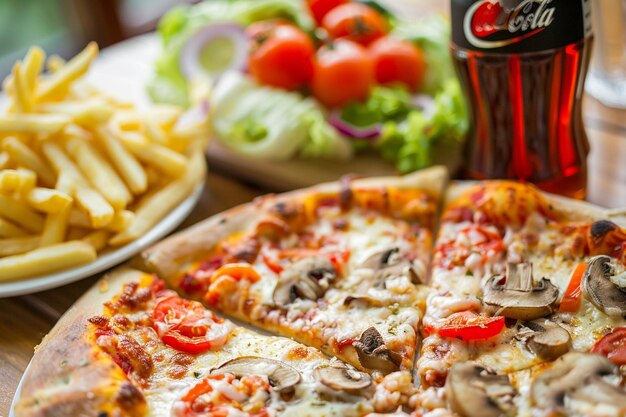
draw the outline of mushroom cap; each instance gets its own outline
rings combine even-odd
[[[526,344],[530,351],[545,359],[552,360],[568,352],[571,345],[571,334],[564,328],[550,320],[544,319],[540,319],[528,322],[524,325],[534,331],[526,340]]]
[[[325,366],[318,366],[315,370],[315,378],[323,384],[332,389],[346,391],[352,393],[368,387],[371,385],[372,381],[371,377],[367,374],[359,371],[342,362],[337,361]]]
[[[626,292],[616,285],[610,278],[613,272],[613,267],[610,257],[602,255],[591,259],[584,274],[582,286],[584,291],[588,298],[595,306],[606,314],[613,317],[622,317],[626,315]]]
[[[331,262],[327,259],[323,257],[309,257],[293,263],[283,270],[281,273],[273,294],[273,301],[278,306],[284,306],[292,303],[298,298],[307,299],[315,301],[323,296],[333,280],[336,278],[336,273]]]
[[[615,407],[623,413],[626,412],[626,392],[620,388],[608,382],[604,377],[612,377],[619,379],[619,369],[605,357],[599,355],[576,352],[569,352],[555,361],[551,367],[535,377],[531,384],[530,391],[531,398],[534,408],[548,412],[556,412],[568,415],[566,398],[572,399],[598,405]]]
[[[386,374],[399,370],[402,359],[401,355],[396,352],[392,351],[385,345],[384,340],[380,333],[374,327],[370,327],[362,333],[358,341],[353,344],[358,356],[360,362],[363,367],[367,369],[378,370]]]
[[[497,274],[488,280],[483,289],[483,302],[494,310],[496,315],[500,315],[510,318],[524,320],[531,320],[547,316],[553,312],[553,308],[557,301],[559,293],[558,288],[551,283],[549,279],[542,278],[537,286],[533,286],[532,273],[532,264],[514,264],[508,263],[505,285],[498,284],[503,278]]]
[[[459,362],[452,366],[448,374],[445,387],[446,397],[450,408],[463,417],[501,417],[513,408],[512,400],[516,392],[505,375],[497,375],[491,371],[473,362]]]
[[[229,373],[239,377],[251,375],[266,375],[270,383],[274,390],[280,392],[289,390],[299,383],[301,378],[300,373],[294,368],[280,361],[274,359],[252,356],[243,356],[228,361],[215,368],[210,371],[211,375],[218,374]]]

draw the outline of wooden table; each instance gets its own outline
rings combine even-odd
[[[99,277],[94,277],[56,289],[37,294],[0,300],[0,417],[7,417],[13,395],[23,372],[32,356],[34,348],[62,315]],[[585,105],[585,117],[592,148],[592,152],[589,159],[590,170],[588,194],[590,201],[609,207],[626,206],[626,111],[606,108],[594,99],[587,98]],[[263,189],[258,186],[244,184],[233,179],[233,173],[223,169],[218,173],[212,173],[208,175],[207,187],[200,202],[190,217],[180,228],[186,227],[208,216],[249,200],[256,196],[272,190]],[[401,0],[409,2],[414,0]]]

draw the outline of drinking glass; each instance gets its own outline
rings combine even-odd
[[[626,0],[591,0],[595,38],[594,52],[586,87],[587,92],[604,104],[613,107],[626,108]]]

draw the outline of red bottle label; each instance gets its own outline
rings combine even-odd
[[[591,34],[591,19],[590,0],[452,0],[453,41],[456,45],[470,50],[497,53],[514,53],[535,52],[557,48],[577,42]]]

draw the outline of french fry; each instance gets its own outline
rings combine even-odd
[[[18,109],[22,112],[27,113],[31,112],[33,107],[32,95],[26,78],[23,72],[22,62],[18,61],[14,66],[12,71],[14,96],[16,107]]]
[[[190,159],[188,168],[183,176],[173,181],[158,191],[141,202],[135,213],[135,220],[128,228],[112,237],[108,243],[114,246],[118,246],[129,242],[144,234],[160,221],[165,215],[171,211],[186,197],[192,192],[194,188],[201,180],[205,174],[204,154],[196,151]]]
[[[141,194],[145,192],[148,186],[147,176],[145,171],[139,162],[135,158],[117,139],[110,131],[107,127],[102,126],[97,131],[95,135],[105,152],[123,178],[131,191],[135,194]]]
[[[91,262],[96,259],[97,255],[95,250],[90,244],[79,241],[72,241],[40,248],[31,251],[24,254],[11,256],[0,259],[0,281],[5,281],[21,279],[55,272]]]
[[[75,198],[78,203],[89,215],[92,227],[97,228],[101,228],[110,224],[114,216],[114,209],[100,194],[88,187],[82,186],[78,186],[75,193]]]
[[[110,223],[103,228],[109,231],[118,233],[128,228],[135,218],[135,213],[128,210],[116,211]],[[93,228],[90,218],[82,210],[75,209],[70,210],[68,221],[70,226],[91,229]]]
[[[110,231],[119,233],[126,229],[134,222],[135,218],[135,213],[131,211],[127,210],[123,210],[116,212],[113,219],[109,225],[105,228]]]
[[[153,141],[151,142],[157,143],[161,145],[167,146],[168,142],[168,138],[166,133],[158,123],[151,117],[146,117],[144,124],[146,135]]]
[[[27,201],[33,208],[39,211],[50,214],[59,213],[69,208],[73,201],[71,196],[55,189],[42,188],[38,187],[32,189],[27,195]]]
[[[124,209],[132,199],[132,196],[124,183],[102,155],[87,141],[81,138],[75,137],[71,137],[66,144],[66,149],[73,158],[86,178],[88,178],[90,182],[100,193],[115,209]]]
[[[44,63],[46,56],[44,51],[40,47],[34,46],[29,49],[29,50],[24,60],[23,68],[23,72],[26,83],[31,93],[35,90],[37,83],[37,79],[39,75],[42,71]]]
[[[15,192],[24,194],[29,192],[36,186],[37,177],[35,172],[24,168],[18,168],[17,170],[7,169],[0,171],[0,190],[8,194],[15,193]]]
[[[92,231],[89,229],[82,228],[76,227],[70,227],[67,232],[66,240],[80,240],[84,238],[89,235]]]
[[[29,207],[21,201],[14,200],[7,196],[0,193],[0,216],[1,216],[13,222],[29,231],[38,233],[43,230],[44,222],[43,217],[35,212]]]
[[[159,169],[161,171],[173,177],[178,177],[184,174],[187,166],[188,162],[186,157],[164,146],[148,142],[144,137],[134,132],[124,132],[118,136],[123,145],[140,160]]]
[[[87,181],[83,176],[76,165],[72,161],[57,144],[50,142],[42,143],[42,152],[59,176],[64,175],[66,183],[69,181],[73,181],[75,185],[87,185]]]
[[[22,237],[18,237],[12,238],[0,239],[0,258],[3,257],[21,254],[33,250],[37,248],[39,244],[40,238],[39,236],[26,236]]]
[[[53,114],[0,114],[0,133],[6,133],[10,134],[15,133],[40,134],[53,134],[62,130],[65,126],[71,122],[71,118],[65,115]]]
[[[59,72],[66,63],[65,59],[55,54],[49,57],[46,63],[46,69],[51,73]]]
[[[11,160],[10,155],[6,152],[1,150],[0,155],[0,170],[3,170],[9,168]]]
[[[72,175],[65,171],[61,171],[57,178],[57,182],[55,188],[61,192],[71,196],[74,195],[77,184],[74,180]]]
[[[15,137],[8,137],[3,140],[2,145],[3,150],[8,153],[17,165],[27,168],[35,172],[40,178],[43,184],[47,186],[53,186],[55,182],[55,174],[44,160],[27,146]]]
[[[104,249],[107,245],[108,240],[112,234],[105,230],[97,230],[99,231],[94,231],[88,234],[80,240],[90,245],[98,252]]]
[[[0,237],[5,238],[12,238],[25,236],[28,234],[24,230],[10,222],[0,217]]]
[[[63,242],[66,236],[69,211],[69,206],[59,212],[49,214],[46,218],[44,227],[39,244],[41,248],[43,247]]]
[[[42,150],[46,157],[65,182],[65,187],[70,187],[74,190],[72,195],[79,206],[89,213],[92,226],[97,228],[106,226],[112,221],[114,213],[113,207],[97,192],[90,188],[86,180],[76,166],[60,147],[53,143],[47,142],[42,145]]]
[[[98,54],[98,48],[96,42],[90,42],[85,49],[69,61],[60,69],[52,74],[45,80],[41,82],[36,91],[36,101],[41,102],[51,98],[57,97],[67,91],[73,81],[85,74],[92,62]]]
[[[105,122],[114,114],[115,110],[110,104],[99,98],[92,98],[82,101],[67,101],[55,103],[45,103],[38,106],[37,110],[45,113],[56,114],[61,114],[70,117],[74,123],[83,124],[90,124],[97,125]]]
[[[180,117],[182,112],[180,107],[171,105],[163,104],[154,104],[150,109],[149,113],[144,117],[147,117],[154,121],[158,121],[158,125],[163,128],[170,130]]]
[[[142,128],[142,118],[140,114],[134,111],[120,111],[113,116],[110,121],[109,125],[113,133],[116,135],[126,131],[140,131]]]

